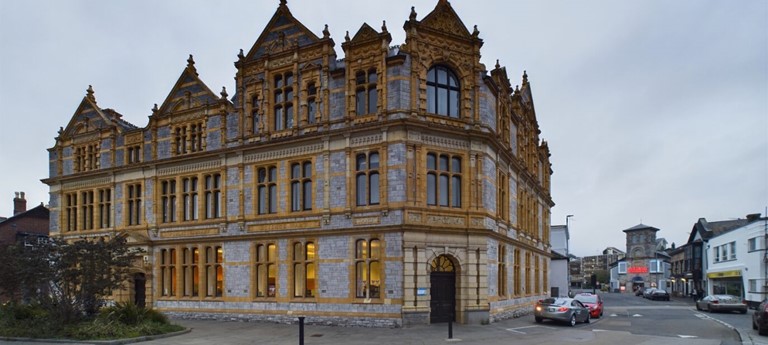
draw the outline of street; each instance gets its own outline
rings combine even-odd
[[[490,345],[501,344],[549,344],[553,345],[562,344],[588,343],[592,345],[637,344],[670,345],[674,344],[707,345],[768,344],[768,337],[758,335],[751,328],[751,312],[746,314],[696,312],[692,300],[674,298],[670,301],[652,301],[629,294],[601,293],[605,303],[604,317],[570,327],[564,324],[546,321],[541,324],[535,323],[532,315],[493,323],[489,325],[453,325],[453,339],[448,339],[448,324],[435,324],[394,329],[380,328],[362,328],[307,325],[305,329],[305,344],[326,344],[330,345],[347,344],[363,345],[368,344],[436,344],[457,343]],[[247,322],[200,320],[173,320],[192,329],[189,333],[141,342],[147,345],[246,344],[298,344],[298,325]],[[11,342],[15,345],[46,344],[39,342]],[[111,342],[98,342],[105,345]],[[740,340],[740,333],[745,339]]]

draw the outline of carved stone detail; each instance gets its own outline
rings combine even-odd
[[[208,170],[217,168],[221,166],[221,160],[212,160],[214,161],[199,162],[195,163],[176,166],[159,168],[157,174],[157,175],[161,176],[175,174],[180,174],[198,171]]]
[[[422,135],[421,137],[422,141],[426,144],[438,146],[446,148],[459,149],[467,149],[471,146],[466,141],[447,138],[439,136],[427,135]]]
[[[253,163],[267,160],[271,160],[289,157],[292,157],[321,152],[323,145],[322,143],[313,144],[305,146],[288,148],[284,149],[246,155],[244,159],[244,163]]]
[[[381,143],[382,139],[382,134],[378,133],[380,134],[368,135],[370,136],[356,137],[351,139],[350,142],[350,146],[353,147],[364,146]]]
[[[110,177],[103,177],[101,178],[94,178],[84,181],[79,181],[67,182],[63,183],[63,190],[73,189],[77,189],[86,187],[90,187],[102,185],[110,184],[112,180]]]

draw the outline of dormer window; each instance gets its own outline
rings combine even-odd
[[[355,79],[356,89],[356,115],[360,115],[375,114],[377,111],[377,101],[378,97],[377,90],[377,74],[375,69],[371,69],[367,71],[357,71]]]
[[[448,116],[454,118],[459,118],[459,107],[460,89],[458,79],[453,71],[446,67],[438,65],[433,67],[428,71],[427,78],[427,111],[434,114]]]
[[[316,100],[317,96],[317,89],[314,83],[309,83],[307,90],[307,123],[312,124],[316,123],[317,119],[316,120],[317,110],[317,104]]]

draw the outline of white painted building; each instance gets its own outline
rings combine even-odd
[[[756,305],[768,296],[768,254],[766,250],[766,242],[768,238],[768,218],[760,218],[759,214],[747,216],[748,223],[731,231],[710,238],[706,247],[706,271],[705,278],[707,289],[707,294],[729,294],[739,296],[747,300],[750,305]]]
[[[570,285],[569,262],[569,230],[567,225],[557,225],[551,227],[550,236],[551,250],[552,254],[551,263],[551,270],[549,271],[550,295],[554,297],[563,297],[568,295]]]

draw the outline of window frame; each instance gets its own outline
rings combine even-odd
[[[255,167],[255,197],[256,195],[255,210],[257,215],[261,215],[278,214],[278,206],[279,188],[278,184],[279,178],[279,172],[277,164],[270,164],[266,165]],[[264,178],[262,181],[262,170],[264,173]],[[263,193],[264,197],[262,197],[262,187],[264,192]]]
[[[359,151],[353,156],[355,157],[353,162],[354,166],[354,205],[358,207],[380,206],[382,202],[382,191],[381,176],[383,167],[381,162],[382,156],[379,150]],[[371,158],[375,155],[376,159],[374,168],[373,164],[374,160]]]
[[[303,241],[292,241],[290,252],[291,256],[290,263],[291,261],[290,295],[292,299],[314,299],[318,297],[318,285],[319,281],[318,276],[319,271],[318,260],[318,250],[317,241],[313,240],[307,240]],[[307,289],[310,280],[309,267],[312,266],[313,278],[312,276],[314,289]],[[314,251],[310,258],[309,250],[310,244]],[[297,251],[297,245],[301,247],[301,251]]]
[[[256,299],[273,299],[277,297],[277,292],[279,280],[279,269],[278,265],[279,261],[279,249],[276,242],[271,241],[265,242],[258,242],[254,244],[253,269],[253,277],[252,281],[253,287],[253,297]],[[261,267],[265,268],[263,278],[260,272]],[[263,247],[263,253],[259,251]],[[274,273],[274,277],[270,276]],[[271,246],[275,249],[270,249]]]
[[[425,160],[425,180],[426,198],[425,203],[429,207],[454,208],[459,209],[463,208],[464,184],[463,172],[464,166],[464,158],[462,155],[436,151],[426,151]],[[446,166],[442,166],[443,158],[445,158]],[[455,171],[456,167],[455,162],[458,162],[458,171]]]
[[[295,118],[296,108],[294,105],[295,92],[294,83],[296,77],[292,71],[284,71],[272,75],[272,101],[273,99],[272,108],[273,112],[272,117],[272,129],[276,132],[292,129],[295,125]]]
[[[310,159],[302,160],[290,162],[288,166],[290,170],[289,184],[290,208],[291,212],[297,212],[312,211],[314,202],[314,191],[313,176],[315,171],[314,162]],[[295,174],[294,167],[298,167],[298,174]]]
[[[384,260],[383,241],[377,237],[369,238],[357,238],[354,242],[354,273],[355,277],[354,284],[354,288],[355,298],[368,300],[373,299],[382,299],[382,288],[384,284],[382,264]],[[374,285],[373,281],[374,271],[376,271],[379,279]],[[378,244],[374,254],[374,243]],[[376,268],[372,268],[375,264]]]
[[[370,68],[366,70],[359,70],[355,72],[354,82],[355,86],[354,101],[354,112],[356,116],[361,116],[374,115],[378,113],[378,76],[378,72],[376,68]]]
[[[427,88],[426,107],[428,113],[440,116],[444,116],[457,119],[461,119],[461,80],[451,67],[442,64],[438,64],[429,68],[427,72],[426,84]],[[445,72],[445,83],[440,81],[440,73]],[[455,103],[452,101],[451,94],[455,97]],[[445,111],[441,111],[441,105],[445,107]],[[452,79],[456,85],[450,85]],[[442,96],[441,91],[446,93]],[[442,102],[441,97],[445,97]],[[452,111],[455,106],[455,110]]]

